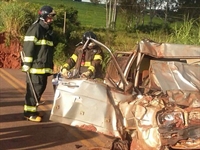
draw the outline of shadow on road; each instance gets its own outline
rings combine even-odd
[[[22,150],[55,149],[52,147],[61,147],[57,149],[63,150],[63,148],[67,149],[67,144],[65,148],[64,144],[66,144],[82,140],[86,140],[99,135],[94,133],[91,134],[92,136],[86,136],[83,132],[87,132],[87,135],[89,131],[84,131],[81,130],[74,127],[69,126],[49,121],[49,119],[50,111],[45,111],[43,121],[40,123],[36,123],[24,120],[22,114],[16,113],[18,114],[14,114],[0,115],[0,122],[4,124],[6,121],[9,126],[3,126],[1,125],[0,130],[0,149],[3,150],[19,149]],[[74,133],[82,135],[82,138],[79,137],[78,139],[71,134]],[[83,146],[85,145],[79,145],[78,149],[82,150]],[[77,145],[74,145],[75,149],[77,149]]]

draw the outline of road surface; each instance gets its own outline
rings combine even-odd
[[[79,129],[62,124],[50,121],[49,118],[54,96],[53,88],[51,82],[51,78],[50,76],[47,88],[44,93],[42,99],[45,103],[37,108],[44,114],[42,122],[38,123],[28,121],[23,119],[23,109],[25,90],[25,73],[21,72],[21,70],[13,69],[4,69],[0,68],[0,150],[109,150],[112,146],[112,142],[114,138],[88,131]]]

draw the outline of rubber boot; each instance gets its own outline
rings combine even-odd
[[[38,112],[33,112],[35,113],[31,112],[26,112],[25,110],[24,114],[24,118],[30,121],[37,122],[41,122],[42,121],[42,117],[40,116]]]

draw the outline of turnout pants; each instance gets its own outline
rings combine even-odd
[[[46,74],[30,74],[30,76],[36,95],[39,103],[41,98],[41,97],[45,90],[47,85],[47,81],[48,75]],[[30,84],[30,82],[27,76],[26,79],[26,92],[25,99],[24,112],[27,113],[33,114],[37,112],[36,102],[35,97],[33,93],[33,90]]]

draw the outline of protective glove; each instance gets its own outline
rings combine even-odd
[[[64,66],[61,70],[61,73],[63,77],[68,78],[70,73],[70,71],[65,67]]]
[[[30,67],[27,65],[23,65],[22,67],[22,71],[27,72],[31,71],[30,70]]]
[[[80,77],[83,78],[91,78],[89,77],[93,74],[89,71],[85,71],[87,72],[82,73]]]
[[[59,82],[60,74],[61,73],[56,73],[58,74],[53,74],[52,83],[52,84],[57,86]]]

